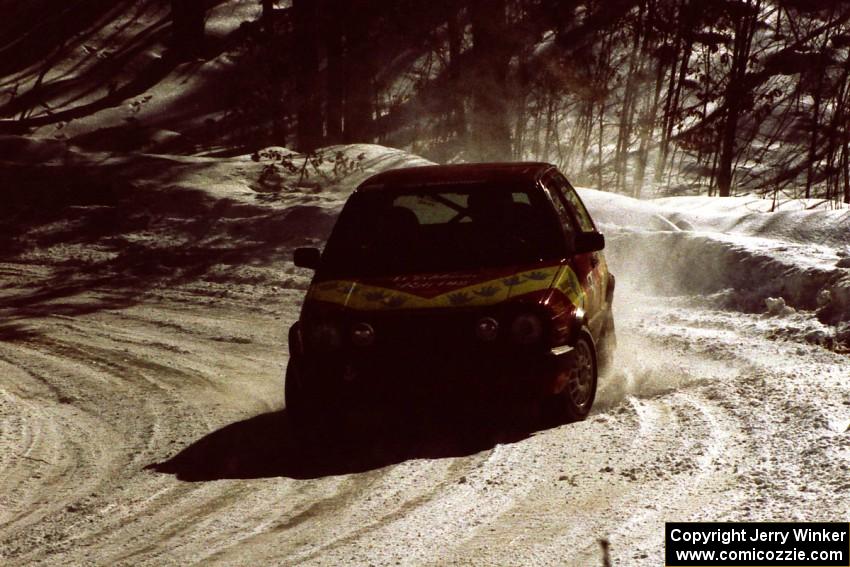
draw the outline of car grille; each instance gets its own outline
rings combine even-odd
[[[433,310],[422,310],[391,313],[383,313],[371,318],[370,324],[375,328],[376,336],[375,350],[379,353],[385,355],[399,354],[414,355],[420,354],[425,357],[468,351],[479,346],[474,333],[474,325],[481,314],[474,311],[449,312]]]

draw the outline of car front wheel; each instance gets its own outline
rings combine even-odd
[[[296,359],[291,359],[287,364],[284,387],[285,403],[286,415],[291,425],[297,429],[303,427],[307,418],[311,411],[306,407],[307,401],[304,391],[302,381],[300,365]]]
[[[594,345],[589,336],[583,333],[576,343],[572,352],[568,355],[568,359],[562,363],[557,381],[561,386],[560,391],[547,401],[550,409],[547,413],[556,423],[580,421],[586,418],[592,407],[596,395],[598,375],[597,359]]]
[[[333,428],[332,412],[328,412],[327,401],[323,400],[316,389],[308,386],[309,377],[304,375],[305,371],[304,364],[300,361],[293,358],[288,362],[284,387],[286,416],[291,430],[297,441],[316,441],[327,437]]]

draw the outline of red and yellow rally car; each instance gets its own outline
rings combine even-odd
[[[312,247],[295,250],[295,265],[316,270],[298,321],[289,332],[290,358],[285,382],[286,410],[298,428],[326,423],[356,408],[390,409],[426,399],[439,401],[492,398],[540,403],[547,413],[561,420],[580,420],[587,416],[595,399],[599,366],[609,360],[616,342],[612,312],[614,281],[602,253],[604,241],[574,188],[554,166],[542,163],[509,163],[418,167],[389,171],[370,178],[360,185],[346,202],[323,252]]]

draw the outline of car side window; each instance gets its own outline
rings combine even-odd
[[[554,205],[559,219],[563,227],[565,234],[569,239],[576,231],[574,224],[573,218],[568,209],[563,198],[557,189],[553,176],[549,175],[543,178],[542,183],[545,190],[548,194],[551,201]]]
[[[592,220],[586,208],[575,190],[565,177],[557,173],[554,177],[556,183],[573,210],[582,232],[592,232],[596,230]]]
[[[568,210],[561,199],[560,199],[556,193],[553,197],[557,212],[566,233],[569,234],[576,232],[572,218]]]

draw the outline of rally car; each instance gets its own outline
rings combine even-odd
[[[295,265],[316,270],[298,320],[289,331],[290,356],[285,383],[286,409],[297,428],[309,428],[332,423],[342,416],[366,407],[371,414],[434,399],[440,405],[458,400],[475,403],[495,397],[513,402],[531,402],[562,422],[586,418],[595,399],[599,369],[610,359],[616,343],[612,306],[614,282],[603,255],[604,239],[572,185],[554,166],[543,163],[507,163],[416,167],[385,172],[363,181],[346,202],[324,250],[302,247],[294,252]]]

